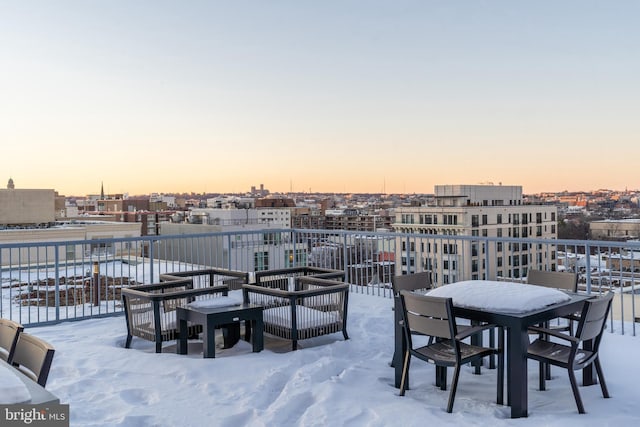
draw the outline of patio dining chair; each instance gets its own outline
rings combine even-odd
[[[498,355],[497,394],[497,404],[503,404],[504,356],[502,345],[503,339],[498,340],[498,348],[485,347],[468,344],[461,340],[482,331],[495,328],[495,325],[489,324],[467,328],[464,332],[459,332],[454,318],[452,299],[422,295],[406,291],[401,291],[400,296],[403,318],[403,329],[407,343],[407,348],[404,358],[400,391],[400,396],[404,395],[408,385],[408,373],[412,356],[441,368],[445,372],[448,367],[454,367],[454,372],[447,407],[447,412],[452,412],[461,367],[465,364],[480,360],[487,356]],[[416,332],[420,333],[431,338],[426,345],[414,345],[413,336]]]
[[[21,332],[18,338],[12,363],[19,371],[39,384],[43,387],[46,385],[55,350],[51,344],[33,335],[23,332]]]
[[[577,292],[577,281],[578,277],[576,273],[569,272],[549,271],[530,269],[527,274],[527,284],[529,284],[572,292]],[[573,329],[573,321],[578,321],[578,314],[572,314],[559,319],[554,319],[539,326],[558,331],[567,331],[572,333]],[[546,379],[551,380],[551,373],[550,364],[544,368],[546,373]],[[536,332],[530,329],[529,333],[535,336]]]
[[[11,319],[0,318],[0,358],[10,364],[13,358],[17,341],[20,334],[24,328],[20,323],[10,320]]]
[[[584,407],[579,391],[574,371],[582,369],[592,364],[595,366],[603,395],[606,399],[610,397],[607,389],[599,357],[599,350],[605,326],[606,321],[614,294],[610,292],[603,296],[585,301],[577,327],[575,335],[568,334],[542,327],[533,327],[537,332],[541,333],[541,337],[530,344],[527,357],[540,362],[540,381],[539,386],[540,390],[545,390],[545,382],[546,376],[542,366],[546,364],[554,365],[567,369],[573,393],[579,413],[585,413]],[[591,350],[586,350],[582,344],[586,341],[592,341],[592,346],[586,346]],[[563,340],[566,344],[557,342],[558,339]],[[551,338],[556,338],[552,342]]]
[[[537,270],[529,270],[527,274],[527,283],[534,285],[557,289],[575,293],[577,292],[577,281],[578,277],[576,273],[568,272],[549,271]],[[553,324],[550,323],[545,326],[552,329],[566,331],[572,331],[572,320],[578,320],[575,315],[565,316],[568,321],[567,323]]]

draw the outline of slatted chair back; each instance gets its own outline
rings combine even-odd
[[[456,327],[452,313],[452,302],[451,298],[443,298],[421,295],[408,291],[404,290],[400,292],[403,309],[404,320],[409,331],[413,333],[417,332],[425,335],[443,339],[452,339],[456,334]],[[410,340],[410,333],[407,339]]]
[[[600,340],[603,331],[605,327],[607,315],[608,315],[614,294],[612,291],[607,294],[598,298],[586,301],[584,306],[576,332],[576,337],[581,340],[594,340],[593,347],[593,352],[597,353]]]
[[[577,274],[569,272],[548,271],[538,270],[529,270],[527,274],[527,283],[530,284],[547,287],[565,290],[572,292],[577,292]]]
[[[420,273],[415,273],[397,276],[392,276],[392,284],[394,295],[398,295],[403,290],[411,291],[431,289],[432,285],[431,280],[431,272],[418,272]]]
[[[27,333],[22,332],[18,339],[12,363],[21,372],[44,387],[47,381],[55,350],[49,343],[37,337]]]
[[[8,319],[0,318],[0,357],[8,363],[11,363],[15,351],[15,347],[19,336],[24,328],[20,323]]]

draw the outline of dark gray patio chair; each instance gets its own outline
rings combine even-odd
[[[20,334],[24,329],[20,323],[10,320],[11,319],[0,318],[0,357],[8,363],[10,364],[14,354],[17,341]]]
[[[498,355],[497,403],[501,405],[503,401],[504,365],[504,355],[502,347],[503,339],[499,339],[497,348],[479,346],[467,344],[462,340],[472,335],[497,326],[490,324],[471,327],[460,333],[454,318],[452,299],[427,296],[401,290],[400,295],[403,317],[403,328],[407,345],[407,349],[404,358],[400,395],[403,396],[408,386],[407,376],[409,369],[411,357],[414,356],[426,362],[433,363],[437,366],[445,369],[453,366],[454,370],[447,408],[447,412],[452,412],[461,367],[465,364],[480,360],[487,356]],[[433,338],[426,345],[414,346],[412,335],[417,332]]]
[[[19,335],[12,361],[12,365],[16,367],[19,371],[39,384],[43,387],[46,385],[55,351],[52,345],[42,339],[27,333],[23,332]]]
[[[575,335],[571,335],[547,328],[537,327],[532,328],[541,334],[541,338],[537,339],[529,345],[527,358],[540,362],[539,385],[541,390],[545,390],[545,382],[546,376],[542,366],[548,364],[567,369],[573,393],[579,413],[586,413],[580,395],[574,371],[582,369],[592,364],[595,366],[603,397],[608,398],[610,397],[607,389],[599,357],[599,349],[612,300],[614,294],[610,291],[607,295],[585,301],[577,327]],[[591,341],[591,346],[587,346],[590,350],[583,349],[585,341]],[[557,339],[562,340],[568,344],[558,343]],[[556,341],[550,341],[553,337]]]
[[[578,277],[576,273],[568,272],[548,271],[532,269],[527,272],[527,284],[529,284],[551,288],[577,293]],[[572,332],[573,328],[573,322],[578,320],[578,314],[572,314],[561,319],[556,319],[546,322],[543,327],[559,331],[567,331]],[[545,369],[546,375],[546,379],[551,379],[551,372],[550,367],[548,364]],[[529,334],[536,334],[534,330],[529,330]]]

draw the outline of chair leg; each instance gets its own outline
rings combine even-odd
[[[596,369],[597,374],[600,382],[602,393],[604,398],[609,398],[610,396],[607,388],[602,369],[601,365],[599,361],[599,358],[596,358],[594,362]]]
[[[451,388],[448,402],[447,411],[449,413],[451,413],[453,408],[454,401],[457,388],[457,383],[459,378],[460,370],[460,365],[456,365],[454,370],[454,374],[452,380]]]
[[[349,339],[349,337],[347,333],[346,329],[343,329],[342,331],[344,339],[347,340]]]
[[[161,353],[162,351],[162,342],[156,342],[155,348],[155,352],[157,353]]]
[[[584,414],[585,412],[577,384],[575,375],[574,371],[570,368],[569,367],[568,372],[570,381],[572,389],[578,410],[580,414]]]
[[[547,380],[551,380],[551,364],[545,364],[545,377]]]
[[[407,377],[409,368],[410,358],[410,353],[407,351],[405,354],[401,379],[400,394],[400,396],[404,396],[405,392],[406,389],[408,384],[407,383],[408,378]]]
[[[443,366],[436,366],[436,386],[439,387],[442,391],[446,391],[447,387],[447,368]]]
[[[543,362],[539,362],[539,390],[542,391],[546,390],[545,382],[546,378],[546,372],[545,365]]]
[[[131,343],[132,339],[132,335],[129,335],[128,333],[125,343],[125,348],[130,348]]]

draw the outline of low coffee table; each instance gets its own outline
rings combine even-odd
[[[215,358],[215,327],[227,327],[230,334],[236,325],[239,331],[239,321],[245,321],[245,340],[252,343],[253,352],[260,352],[264,349],[263,332],[263,307],[259,305],[243,303],[235,306],[209,308],[205,307],[177,307],[176,314],[179,331],[177,354],[187,354],[187,332],[188,322],[203,325],[203,358]]]

